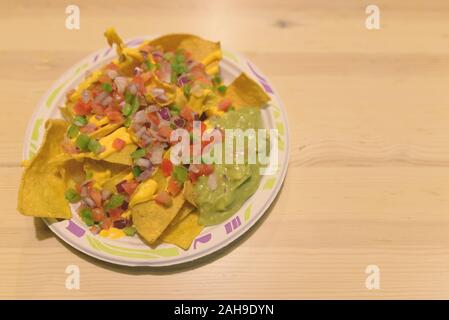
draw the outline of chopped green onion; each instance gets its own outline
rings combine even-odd
[[[89,226],[92,226],[94,223],[92,216],[92,210],[89,208],[84,208],[80,211],[80,215],[85,224]]]
[[[217,87],[217,89],[221,94],[225,94],[227,89],[228,88],[224,85],[221,85]]]
[[[102,148],[101,144],[96,140],[94,139],[90,139],[88,145],[88,150],[96,154],[100,152]]]
[[[185,96],[187,97],[190,96],[191,86],[190,84],[185,84],[183,87],[183,91]]]
[[[188,176],[188,169],[183,166],[175,166],[173,169],[172,175],[178,182],[183,183],[185,182]]]
[[[217,75],[212,79],[214,83],[218,85],[219,84],[221,84],[222,80],[222,78],[218,75]]]
[[[144,156],[146,153],[145,149],[140,148],[131,153],[131,157],[135,160],[140,158]]]
[[[65,197],[70,203],[74,203],[78,202],[81,199],[79,194],[73,188],[69,188],[65,193]]]
[[[151,71],[154,67],[155,65],[148,60],[145,60],[144,62],[146,70],[149,71]]]
[[[76,137],[77,136],[79,132],[79,128],[75,125],[70,125],[67,131],[67,134],[68,138],[72,139]]]
[[[132,120],[131,117],[127,117],[124,122],[124,126],[127,128],[129,128],[131,124]]]
[[[90,141],[90,137],[84,134],[79,134],[75,142],[75,145],[82,151],[88,151],[88,146]]]
[[[127,91],[125,93],[125,99],[126,103],[130,103],[132,98],[133,98],[133,95]]]
[[[101,86],[104,91],[109,93],[112,92],[112,85],[109,83],[102,83]]]
[[[74,117],[74,121],[73,121],[75,125],[80,127],[86,125],[88,122],[86,118],[86,117],[78,115]]]
[[[122,114],[127,117],[127,116],[131,115],[133,108],[129,103],[125,103],[124,107],[122,109]]]
[[[123,230],[123,231],[126,235],[127,236],[133,236],[135,235],[137,231],[135,227],[129,226],[131,227],[125,227]]]
[[[109,200],[105,205],[105,209],[114,209],[121,206],[123,203],[125,199],[123,195],[115,194],[113,194]]]
[[[142,172],[143,171],[139,168],[141,167],[135,166],[133,167],[132,168],[132,173],[134,177],[138,177]]]

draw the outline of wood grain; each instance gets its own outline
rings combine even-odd
[[[375,1],[381,10],[381,30],[371,32],[364,27],[365,7],[373,1],[348,1],[340,2],[295,0],[285,1],[126,1],[75,1],[81,7],[81,29],[75,32],[64,28],[66,2],[18,1],[0,3],[0,71],[0,90],[4,123],[0,128],[0,194],[4,208],[0,234],[0,298],[7,298],[236,298],[449,298],[449,96],[447,88],[449,81],[449,3],[445,1]],[[291,157],[287,179],[278,198],[261,223],[229,248],[210,257],[180,268],[152,269],[119,267],[97,261],[73,250],[55,237],[40,220],[21,216],[15,211],[24,133],[29,119],[39,98],[63,71],[94,50],[106,46],[102,34],[108,25],[114,25],[125,38],[142,34],[160,34],[183,31],[222,41],[223,45],[244,53],[261,68],[281,94],[290,121]],[[65,267],[74,263],[81,268],[81,290],[65,290]],[[365,267],[371,264],[379,265],[381,273],[381,290],[365,289]]]

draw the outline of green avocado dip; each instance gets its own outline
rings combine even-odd
[[[221,223],[227,219],[240,209],[243,204],[258,188],[261,178],[259,170],[260,164],[249,164],[245,157],[245,163],[241,164],[214,164],[214,169],[215,179],[214,188],[210,187],[209,177],[205,176],[200,176],[194,186],[194,192],[195,202],[199,209],[200,214],[199,223],[203,225],[213,225]],[[211,119],[211,123],[216,127],[224,129],[259,129],[263,127],[260,109],[254,108],[241,108],[241,109],[229,111],[221,118]]]

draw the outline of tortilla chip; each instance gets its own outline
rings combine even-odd
[[[170,224],[172,226],[179,224],[182,220],[188,216],[194,209],[195,211],[195,207],[188,202],[184,202],[184,204],[177,215],[172,221]]]
[[[255,81],[248,77],[245,73],[241,73],[227,88],[225,95],[225,97],[230,99],[234,108],[238,109],[242,107],[261,107],[267,104],[270,99],[268,95],[265,92]]]
[[[102,187],[112,193],[116,193],[117,191],[115,186],[124,180],[128,178],[126,177],[132,176],[132,175],[129,168],[126,169],[114,175],[103,183]]]
[[[132,218],[138,233],[150,244],[154,243],[169,225],[176,216],[183,205],[185,200],[181,192],[175,197],[173,197],[173,204],[169,207],[165,207],[156,203],[154,200],[138,204],[131,209]]]
[[[53,158],[62,152],[61,145],[68,126],[67,122],[63,120],[48,120],[45,125],[46,131],[42,145],[37,153],[23,173],[19,189],[18,202],[18,211],[27,216],[58,218],[71,218],[71,211],[64,194],[66,189],[66,184],[59,172],[57,166],[48,164],[48,160]]]
[[[113,153],[107,157],[103,159],[104,161],[116,164],[128,165],[132,165],[133,164],[133,160],[131,156],[131,153],[135,151],[137,149],[137,145],[133,144],[130,144],[125,146],[122,150]]]
[[[184,184],[183,193],[184,197],[189,203],[195,207],[196,208],[194,191],[192,182],[189,180],[187,180]]]
[[[117,129],[122,125],[120,124],[113,123],[109,123],[99,128],[90,134],[89,135],[90,137],[98,139],[103,137],[111,133]]]
[[[181,221],[177,224],[169,227],[167,229],[163,234],[160,239],[162,242],[176,245],[186,250],[190,247],[193,240],[200,234],[204,227],[198,223],[199,215],[197,211],[196,211],[189,214]]]
[[[209,64],[221,59],[222,55],[221,51],[220,42],[212,42],[190,34],[170,34],[155,39],[148,42],[149,45],[154,46],[160,46],[166,51],[175,51],[178,49],[183,49],[191,53],[193,59],[201,62],[207,66]]]

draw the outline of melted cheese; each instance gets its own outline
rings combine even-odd
[[[153,196],[157,189],[158,185],[156,181],[152,179],[149,179],[142,183],[141,183],[133,194],[131,198],[129,203],[129,207],[132,207],[137,204],[151,200],[152,200]]]

